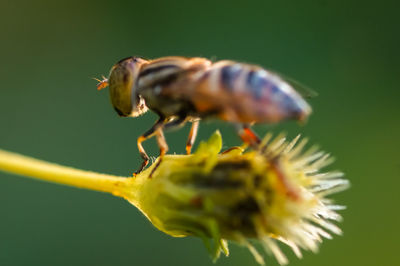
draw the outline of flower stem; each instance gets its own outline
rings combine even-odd
[[[71,186],[109,193],[118,196],[124,197],[125,190],[130,184],[130,178],[126,178],[118,176],[97,173],[89,171],[81,170],[43,161],[14,153],[6,151],[0,149],[0,171],[26,176],[37,179]]]

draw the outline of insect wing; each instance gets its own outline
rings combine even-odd
[[[272,73],[280,77],[286,82],[292,86],[302,97],[307,98],[313,98],[318,96],[318,93],[307,86],[298,81],[297,80],[275,71],[269,71]]]

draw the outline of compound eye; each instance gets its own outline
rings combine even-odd
[[[122,60],[112,67],[108,83],[109,81],[110,94],[111,100],[114,107],[118,112],[122,116],[127,116],[131,115],[134,103],[132,103],[132,97],[134,93],[136,78],[138,74],[140,66],[134,58],[130,57]]]

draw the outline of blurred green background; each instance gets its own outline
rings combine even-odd
[[[400,160],[399,54],[400,40],[398,14],[400,6],[397,1],[332,1],[324,0],[280,1],[29,1],[1,1],[0,22],[0,148],[79,168],[129,176],[140,162],[135,139],[151,125],[157,116],[151,113],[136,119],[120,119],[110,105],[107,91],[97,92],[92,77],[106,75],[113,64],[124,56],[137,55],[152,58],[170,55],[202,56],[214,59],[230,59],[260,64],[291,76],[318,91],[319,96],[310,100],[315,112],[304,127],[290,121],[279,125],[255,127],[258,133],[287,131],[292,136],[301,133],[338,158],[332,168],[343,170],[353,186],[349,190],[333,197],[349,208],[342,212],[345,219],[341,226],[345,235],[324,242],[318,255],[305,252],[304,259],[299,260],[290,255],[291,265],[399,265],[399,212]],[[200,240],[196,238],[174,239],[158,231],[135,209],[121,199],[105,194],[40,182],[0,173],[0,265],[213,265]],[[226,148],[240,143],[230,126],[216,121],[202,123],[198,140],[207,138],[217,127],[222,130]],[[230,258],[221,258],[216,265],[257,265],[248,251],[233,244]],[[171,152],[183,153],[187,132],[186,128],[166,134]],[[158,152],[155,140],[150,140],[144,144],[150,155],[156,156]],[[277,265],[273,257],[267,257],[267,265]]]

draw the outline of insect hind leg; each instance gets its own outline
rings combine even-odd
[[[258,150],[260,147],[261,140],[257,135],[250,127],[249,125],[245,124],[236,124],[236,130],[239,136],[242,140],[243,142],[247,144],[254,149]]]

